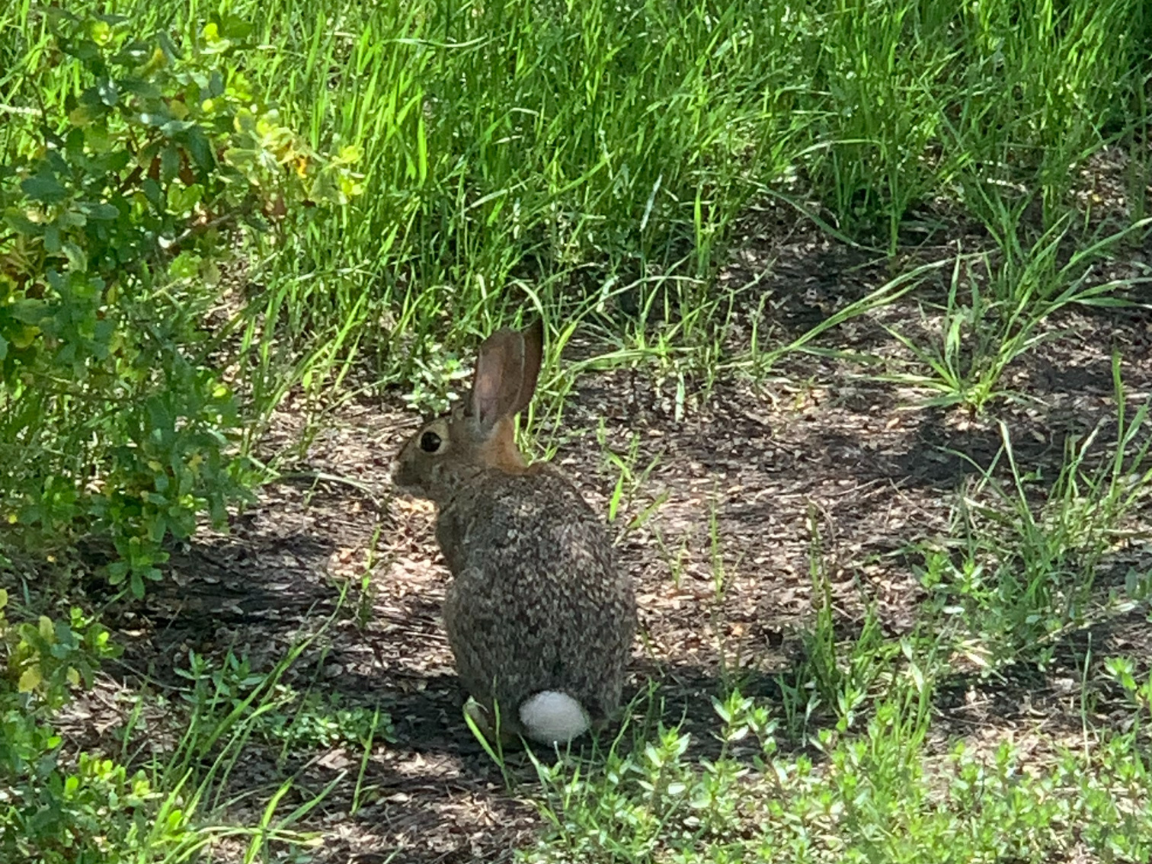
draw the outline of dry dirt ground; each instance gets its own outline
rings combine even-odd
[[[579,376],[556,428],[540,428],[539,441],[556,443],[556,459],[594,504],[604,508],[616,478],[596,437],[602,421],[607,447],[626,455],[635,441],[637,487],[628,495],[619,525],[659,501],[646,522],[619,539],[623,561],[637,581],[642,623],[632,665],[634,692],[654,681],[667,723],[683,722],[703,749],[715,727],[710,700],[728,680],[771,702],[779,692],[773,678],[798,662],[802,629],[813,613],[811,563],[814,546],[833,587],[837,626],[851,636],[872,604],[885,631],[898,635],[913,626],[921,593],[915,544],[946,534],[957,493],[980,465],[987,465],[1000,447],[998,419],[1007,424],[1019,464],[1055,477],[1067,438],[1102,424],[1101,443],[1116,435],[1110,352],[1120,350],[1132,404],[1145,400],[1152,386],[1152,311],[1078,309],[1052,320],[1057,336],[1011,367],[1007,383],[1030,399],[998,402],[986,419],[920,405],[921,395],[875,377],[882,367],[809,354],[789,355],[759,384],[725,373],[705,395],[690,380],[684,416],[677,418],[674,381],[631,370]],[[394,741],[376,745],[365,766],[359,812],[348,816],[362,755],[351,748],[294,754],[277,767],[278,750],[250,744],[228,794],[273,787],[278,778],[295,773],[299,799],[348,772],[303,826],[324,833],[315,860],[325,862],[506,862],[542,825],[529,803],[532,771],[520,760],[512,770],[525,784],[511,791],[463,724],[459,690],[437,613],[448,577],[431,539],[431,507],[393,496],[388,483],[389,460],[418,421],[396,401],[346,406],[324,417],[312,444],[234,521],[228,535],[207,535],[172,556],[171,579],[153,588],[144,603],[119,606],[112,616],[128,649],[102,693],[85,702],[89,730],[119,724],[114,686],[178,687],[190,649],[216,658],[230,649],[266,671],[302,636],[326,628],[288,673],[287,682],[391,714]],[[725,282],[749,287],[731,338],[746,339],[755,312],[773,340],[790,338],[886,281],[892,270],[855,249],[827,242],[767,214]],[[1058,668],[994,682],[960,676],[942,689],[937,711],[947,734],[1024,734],[1080,721],[1062,683],[1073,672]],[[931,326],[930,313],[903,302],[832,330],[816,344],[880,356],[898,354],[882,325]],[[1095,655],[1146,653],[1144,618],[1112,621],[1097,637]],[[304,429],[300,411],[289,401],[264,445],[267,453],[291,452]],[[1124,545],[1099,582],[1114,585],[1129,565],[1152,569],[1147,538]],[[923,260],[945,256],[954,245],[921,245]],[[237,817],[258,816],[255,801],[235,805]],[[1139,274],[1149,250],[1125,252]],[[573,357],[596,349],[576,343]]]

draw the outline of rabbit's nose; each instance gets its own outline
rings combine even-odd
[[[387,482],[393,490],[403,490],[411,486],[416,481],[412,474],[412,466],[402,458],[400,454],[396,454],[387,462]]]

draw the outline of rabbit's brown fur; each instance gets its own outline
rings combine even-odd
[[[622,571],[603,524],[572,484],[547,464],[526,465],[514,442],[512,418],[530,402],[539,369],[542,333],[537,327],[524,331],[498,330],[482,345],[472,391],[466,403],[422,428],[401,450],[395,482],[438,505],[436,536],[453,577],[444,605],[444,622],[463,686],[492,715],[495,701],[503,732],[538,737],[521,723],[519,708],[528,698],[545,691],[563,693],[577,700],[594,727],[610,717],[618,707],[636,623],[633,583]]]

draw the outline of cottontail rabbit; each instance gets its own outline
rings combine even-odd
[[[470,395],[446,415],[427,423],[401,449],[394,478],[398,486],[437,504],[436,537],[453,577],[445,598],[443,618],[459,676],[481,712],[469,711],[489,734],[498,709],[500,733],[508,738],[518,734],[542,743],[564,743],[599,725],[617,710],[637,619],[632,581],[622,573],[604,525],[570,482],[545,463],[526,464],[514,441],[513,417],[530,403],[541,363],[543,328],[538,322],[522,332],[504,328],[490,335],[480,348]]]

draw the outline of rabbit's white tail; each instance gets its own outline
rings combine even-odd
[[[579,701],[564,692],[548,690],[537,693],[525,700],[519,708],[520,719],[527,736],[534,741],[547,744],[564,744],[586,732],[590,726],[588,717]]]

